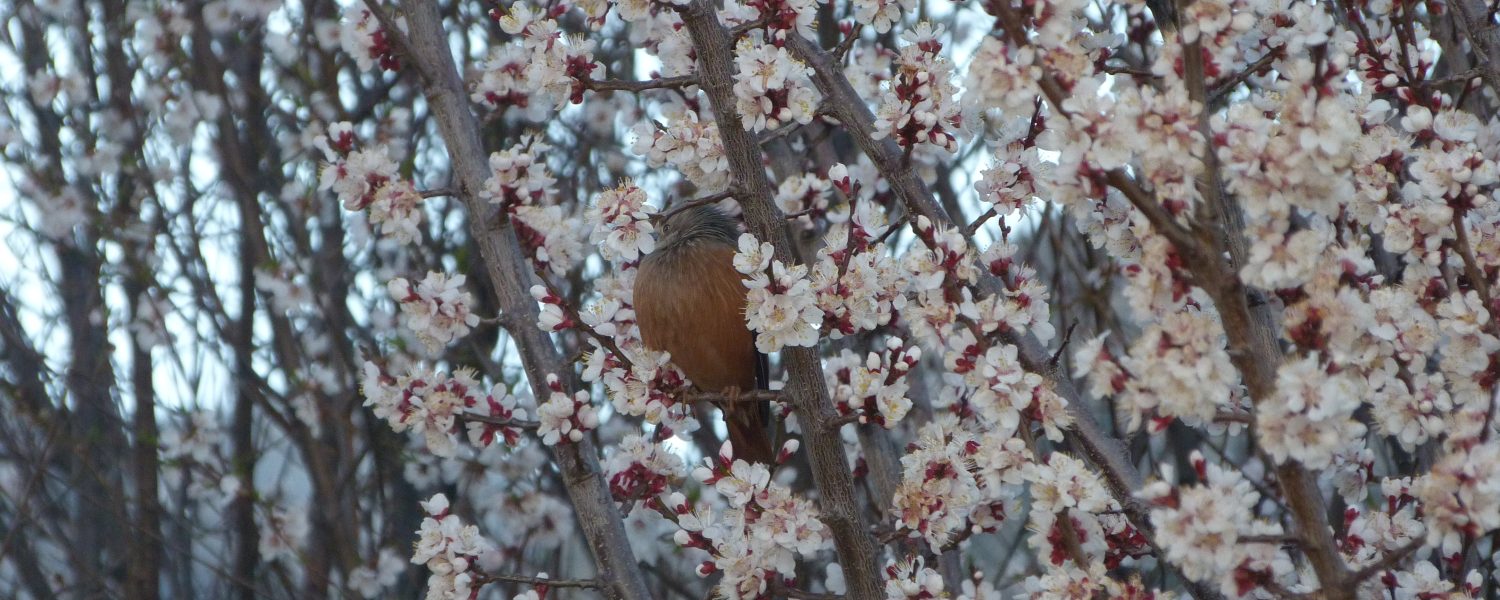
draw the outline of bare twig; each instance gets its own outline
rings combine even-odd
[[[658,223],[666,221],[678,213],[697,207],[716,203],[736,196],[736,190],[732,186],[726,190],[700,198],[674,204],[666,211],[652,216],[651,221]]]
[[[585,588],[596,589],[604,587],[603,583],[596,580],[586,579],[553,579],[507,574],[483,574],[475,579],[480,583],[501,582],[518,583],[536,586],[544,586],[550,588]]]
[[[638,92],[657,89],[679,89],[698,85],[698,79],[696,75],[680,76],[637,81],[613,80],[588,80],[581,82],[584,88],[597,91],[617,91]]]

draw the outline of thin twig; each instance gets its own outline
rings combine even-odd
[[[680,76],[637,81],[619,80],[586,80],[582,82],[584,88],[598,91],[617,91],[638,92],[657,89],[678,89],[698,85],[699,81],[696,75]]]
[[[1217,110],[1232,92],[1252,75],[1262,70],[1282,55],[1282,47],[1276,47],[1232,76],[1217,83],[1210,92],[1208,100],[1209,111]]]
[[[506,574],[483,574],[476,577],[476,581],[480,583],[500,582],[519,583],[535,586],[545,586],[549,588],[583,588],[598,589],[604,587],[604,583],[596,580],[574,579],[552,579]]]
[[[1368,578],[1393,567],[1423,546],[1424,541],[1421,537],[1409,542],[1405,545],[1387,554],[1377,561],[1358,570],[1351,574],[1348,580],[1348,585],[1352,587],[1357,585]]]
[[[721,403],[728,402],[747,403],[782,402],[788,399],[782,391],[768,390],[751,390],[743,391],[736,395],[713,392],[685,392],[679,395],[679,399],[685,402],[704,402]]]
[[[654,215],[649,219],[653,222],[658,223],[666,221],[678,213],[697,207],[716,203],[726,199],[735,197],[737,193],[733,186],[723,191],[707,196],[675,204],[665,212]]]
[[[539,426],[539,422],[529,420],[510,418],[512,419],[505,419],[474,413],[456,413],[455,416],[462,421],[472,421],[496,426],[507,427],[512,427],[520,429],[535,429]]]

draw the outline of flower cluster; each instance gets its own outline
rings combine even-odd
[[[746,233],[739,238],[739,248],[734,257],[734,266],[740,273],[750,278],[743,281],[748,289],[746,315],[748,328],[757,333],[756,346],[761,353],[775,353],[785,346],[814,346],[817,342],[824,312],[819,308],[805,265],[788,265],[774,258],[770,243],[760,243],[752,234]]]
[[[731,447],[726,443],[717,456],[704,459],[704,464],[694,469],[693,477],[712,487],[728,502],[728,508],[718,515],[706,505],[690,507],[680,493],[666,501],[680,529],[674,536],[678,544],[707,551],[711,558],[699,566],[698,573],[703,577],[718,571],[723,574],[716,588],[718,596],[728,598],[757,598],[769,593],[771,584],[796,578],[796,557],[809,557],[829,547],[828,533],[811,501],[794,495],[785,486],[772,482],[768,466],[734,459]]]
[[[464,288],[467,276],[461,275],[450,277],[442,273],[430,272],[416,287],[404,278],[398,278],[390,281],[387,286],[389,292],[399,305],[405,324],[430,351],[434,353],[451,342],[464,336],[480,322],[480,318],[469,310],[473,299]]]
[[[957,90],[951,80],[952,66],[941,53],[944,27],[924,22],[903,32],[902,37],[909,45],[903,47],[897,61],[898,73],[882,97],[876,114],[875,135],[894,139],[902,148],[913,148],[922,144],[929,144],[950,153],[957,150],[957,140],[954,133],[961,125],[960,109],[957,103]]]
[[[893,559],[887,565],[885,571],[887,578],[885,584],[886,600],[926,600],[945,597],[943,576],[935,570],[925,565],[925,560],[920,556],[914,556],[899,562]]]
[[[429,451],[438,456],[453,457],[457,449],[455,438],[464,414],[471,413],[486,417],[493,423],[469,423],[468,434],[472,442],[484,447],[499,437],[511,446],[519,442],[519,424],[511,424],[504,421],[525,418],[525,411],[516,409],[516,400],[498,387],[485,394],[470,369],[458,369],[450,375],[418,368],[398,378],[386,374],[374,362],[366,361],[364,365],[362,392],[366,399],[364,405],[371,408],[376,417],[384,419],[398,432],[410,431],[423,435]]]
[[[1470,447],[1452,449],[1434,465],[1431,472],[1413,485],[1413,494],[1420,501],[1429,545],[1441,548],[1445,556],[1460,552],[1463,544],[1500,529],[1500,442],[1492,440]]]
[[[737,69],[734,88],[737,105],[746,129],[756,132],[778,128],[785,123],[795,122],[803,124],[810,123],[817,110],[819,95],[809,80],[812,70],[792,56],[785,48],[772,45],[747,37],[740,40],[736,47],[735,61]]]
[[[1207,462],[1196,450],[1189,458],[1200,484],[1174,488],[1163,480],[1149,484],[1142,493],[1155,506],[1150,513],[1150,519],[1157,529],[1157,542],[1163,550],[1165,559],[1178,566],[1185,577],[1207,583],[1216,583],[1226,595],[1243,596],[1256,587],[1273,582],[1294,583],[1285,579],[1294,574],[1289,558],[1280,548],[1279,539],[1283,532],[1280,523],[1255,518],[1260,495],[1238,471]]]
[[[646,203],[646,193],[632,181],[626,180],[616,187],[600,193],[586,215],[586,219],[593,226],[589,241],[598,247],[601,256],[607,260],[632,263],[655,249],[655,228],[650,218],[657,210]]]
[[[897,260],[874,245],[861,219],[855,218],[831,227],[811,269],[810,282],[823,316],[823,324],[831,338],[836,339],[862,331],[870,331],[889,324],[894,315],[906,306],[907,298],[903,291],[906,283]]]
[[[1018,211],[1025,211],[1032,205],[1037,193],[1036,178],[1045,176],[1051,165],[1040,160],[1038,149],[1034,146],[1028,147],[1020,143],[1013,143],[997,149],[994,154],[992,165],[981,172],[981,178],[976,187],[981,199],[994,205],[997,214],[1004,217]]]
[[[381,69],[394,72],[400,68],[400,64],[387,33],[376,17],[363,4],[352,4],[345,8],[339,31],[339,43],[344,53],[354,58],[359,71],[368,71],[378,63]],[[399,26],[405,23],[403,19],[397,22]]]
[[[457,429],[456,415],[467,407],[475,405],[480,384],[474,379],[472,370],[461,369],[449,376],[442,373],[415,370],[397,379],[386,374],[374,363],[367,360],[364,365],[364,378],[362,392],[366,399],[364,405],[371,408],[376,417],[384,419],[398,432],[410,430],[425,435],[428,449],[439,456],[451,456],[455,448],[453,436]]]
[[[504,12],[495,9],[490,13],[502,30],[516,38],[514,42],[492,49],[471,95],[471,100],[499,108],[515,107],[529,110],[529,116],[539,119],[544,118],[546,109],[559,108],[570,102],[580,103],[594,72],[603,70],[592,54],[597,41],[576,35],[564,35],[556,19],[562,10],[540,10],[525,2],[514,2]],[[566,5],[555,8],[566,10]]]
[[[903,469],[902,482],[893,499],[893,513],[897,526],[913,537],[921,536],[935,553],[951,543],[975,531],[993,531],[1014,508],[1006,506],[1018,495],[1024,467],[1029,463],[1029,453],[1022,439],[992,432],[977,435],[949,424],[935,422],[923,426],[907,454],[900,459]]]
[[[1257,406],[1256,429],[1261,446],[1279,462],[1295,460],[1308,467],[1321,469],[1332,464],[1336,454],[1347,450],[1365,434],[1365,426],[1356,419],[1354,413],[1360,406],[1358,383],[1346,373],[1329,373],[1327,367],[1316,353],[1302,358],[1290,360],[1282,364],[1278,372],[1276,397]]]
[[[678,394],[691,384],[680,371],[670,363],[670,354],[639,348],[633,351],[621,350],[630,353],[628,364],[610,350],[596,347],[585,359],[584,380],[591,382],[600,381],[615,410],[621,414],[641,417],[648,423],[665,427],[659,434],[689,433],[699,428],[691,404],[678,402]]]
[[[396,550],[386,547],[381,549],[373,564],[361,564],[350,570],[347,582],[348,587],[363,597],[369,599],[381,598],[386,591],[396,585],[406,565]]]
[[[835,216],[829,213],[829,201],[832,189],[829,180],[813,174],[805,174],[789,177],[782,181],[773,200],[781,211],[789,215],[798,215],[796,221],[803,229],[812,230],[816,223]]]
[[[794,33],[804,38],[811,39],[815,38],[814,23],[818,9],[817,0],[745,0],[745,6],[756,11],[756,20],[764,21],[771,38],[780,41],[789,33]],[[735,19],[731,18],[724,21],[732,23]]]
[[[874,423],[890,429],[895,427],[911,408],[912,403],[906,396],[908,389],[907,374],[920,362],[921,350],[917,346],[907,347],[899,338],[889,338],[886,343],[886,349],[883,353],[870,352],[862,362],[854,352],[846,350],[839,356],[828,361],[827,370],[831,395],[837,409],[843,414],[856,414],[861,423]]]
[[[479,591],[476,579],[485,576],[476,566],[483,555],[493,551],[493,546],[480,535],[477,527],[465,524],[455,515],[450,512],[449,502],[445,495],[440,493],[421,503],[427,515],[421,524],[411,563],[425,566],[431,572],[427,584],[427,600],[462,600],[474,597]]]
[[[876,33],[884,34],[891,30],[893,25],[902,21],[902,15],[916,13],[916,0],[856,0],[853,4],[855,23],[868,24]]]
[[[381,231],[399,243],[408,244],[420,237],[421,209],[422,197],[409,182],[399,178],[398,166],[388,155],[385,145],[357,149],[352,124],[340,121],[330,126],[326,135],[316,138],[315,144],[323,153],[329,164],[321,170],[319,190],[333,190],[346,210],[359,211],[368,209],[370,222],[379,225]]]
[[[1219,322],[1201,310],[1187,309],[1167,315],[1160,322],[1150,324],[1133,342],[1126,356],[1116,360],[1104,345],[1104,335],[1084,344],[1075,355],[1075,376],[1088,376],[1093,394],[1101,397],[1115,396],[1128,417],[1128,427],[1134,430],[1147,420],[1154,434],[1177,418],[1197,428],[1212,424],[1219,411],[1237,409],[1236,392],[1239,386],[1238,373],[1231,364]]]
[[[581,233],[575,220],[559,203],[553,186],[557,183],[542,158],[550,148],[544,141],[529,137],[503,151],[492,153],[489,158],[490,174],[480,192],[481,196],[513,217],[512,221],[522,244],[538,267],[550,268],[555,274],[565,273],[582,255]]]
[[[636,153],[644,157],[650,167],[674,166],[689,181],[706,193],[715,193],[728,188],[730,175],[728,162],[717,125],[712,118],[704,119],[696,110],[680,104],[670,104],[662,108],[663,123],[647,122],[638,124],[633,130],[636,139],[631,149]]]
[[[546,383],[551,393],[547,401],[538,405],[538,423],[537,434],[546,445],[555,445],[559,443],[575,443],[582,440],[585,433],[599,426],[597,410],[591,403],[588,392],[580,390],[570,395],[566,393],[557,375],[549,374]]]
[[[640,435],[629,435],[617,445],[615,451],[604,462],[604,470],[607,475],[612,496],[619,502],[639,501],[657,498],[666,493],[668,485],[682,479],[688,473],[681,458],[667,451],[660,445]]]

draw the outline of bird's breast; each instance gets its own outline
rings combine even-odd
[[[734,248],[724,244],[704,243],[680,248],[662,249],[642,262],[635,282],[634,305],[643,343],[647,348],[670,353],[673,361],[696,386],[705,391],[719,391],[732,385],[746,390],[754,388],[756,359],[752,334],[745,326],[746,289],[733,265]]]

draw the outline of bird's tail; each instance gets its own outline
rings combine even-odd
[[[773,445],[769,426],[770,416],[768,403],[757,403],[753,405],[745,404],[733,408],[725,413],[726,426],[729,440],[732,444],[735,458],[754,463],[773,465],[776,457],[776,449]]]

